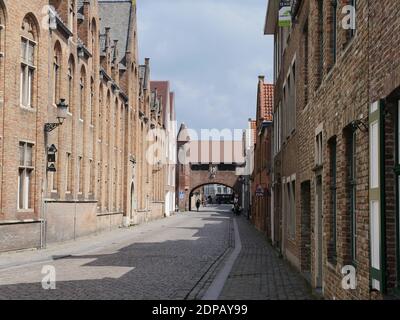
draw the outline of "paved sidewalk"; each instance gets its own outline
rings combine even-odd
[[[241,252],[235,263],[219,299],[226,300],[309,300],[314,298],[311,293],[311,289],[299,273],[290,266],[287,262],[280,258],[275,250],[268,244],[263,235],[254,228],[243,216],[237,219],[242,247]]]
[[[210,269],[230,246],[231,218],[224,210],[211,209],[201,212],[180,214],[170,218],[156,221],[130,229],[122,229],[66,244],[56,245],[42,251],[30,251],[0,255],[0,300],[7,299],[64,299],[71,300],[82,299],[86,300],[113,299],[140,300],[157,299],[184,299],[191,294],[197,294],[199,286],[204,287],[202,282],[207,282],[206,276]],[[56,269],[56,290],[43,290],[41,282],[43,278],[42,267],[49,265]],[[52,258],[62,255],[67,255],[62,258]]]

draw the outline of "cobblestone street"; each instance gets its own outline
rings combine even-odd
[[[219,271],[235,245],[233,219],[226,206],[219,208],[206,208],[198,213],[187,213],[128,229],[122,229],[38,251],[27,251],[0,255],[0,299],[200,299]],[[275,254],[263,238],[244,218],[237,218],[242,248],[226,283],[220,299],[305,299],[311,297],[303,280]],[[56,290],[42,290],[42,268],[47,265],[54,266],[56,271]]]

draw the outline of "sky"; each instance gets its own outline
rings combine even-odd
[[[169,80],[176,97],[176,109],[178,125],[183,122],[190,128],[199,131],[203,129],[245,129],[249,118],[255,118],[258,75],[265,75],[267,82],[273,82],[273,39],[263,34],[267,4],[267,0],[138,0],[139,59],[142,64],[145,57],[150,58],[151,80]]]

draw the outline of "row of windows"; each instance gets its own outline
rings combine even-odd
[[[356,9],[357,4],[356,0],[349,0],[347,4],[348,8],[340,8],[337,0],[330,1],[316,0],[318,18],[315,19],[316,23],[317,36],[314,38],[310,38],[309,33],[309,22],[306,20],[303,30],[302,45],[303,43],[302,53],[304,58],[302,61],[304,73],[304,106],[307,105],[311,91],[309,85],[310,49],[310,39],[315,42],[317,65],[317,75],[315,90],[321,85],[324,75],[331,70],[337,60],[339,49],[344,49],[354,36],[356,31]],[[283,71],[281,66],[292,30],[290,27],[278,27],[275,36],[275,83],[281,71]],[[338,38],[343,34],[339,31],[344,29],[345,35],[345,43]],[[349,10],[348,14],[342,15]],[[293,22],[292,27],[296,26]],[[288,90],[288,87],[282,90]]]

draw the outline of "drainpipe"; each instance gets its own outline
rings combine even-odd
[[[44,131],[44,148],[45,152],[44,167],[44,180],[42,186],[42,205],[40,215],[40,248],[42,249],[46,247],[46,209],[47,211],[46,201],[48,185],[47,186],[48,176],[47,168],[48,144],[48,132]],[[57,27],[54,24],[55,13],[49,8],[48,11],[49,22],[48,53],[48,79],[51,80],[51,65],[52,43],[52,29]],[[48,103],[51,101],[52,97],[52,89],[49,85],[48,90],[48,102],[46,105],[46,109],[48,107]],[[52,83],[52,81],[49,82]]]

